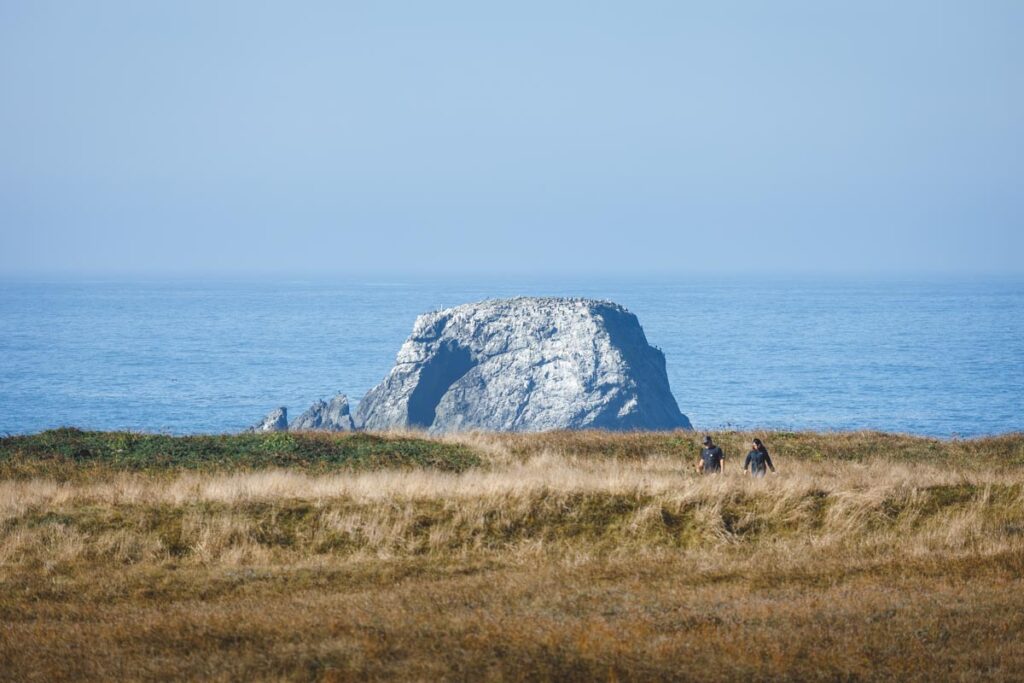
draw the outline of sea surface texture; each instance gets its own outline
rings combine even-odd
[[[696,429],[747,428],[838,430],[875,429],[945,437],[990,434],[1024,430],[1024,283],[1017,281],[763,281],[754,276],[741,280],[617,281],[593,279],[576,281],[498,280],[351,282],[0,282],[0,433],[26,433],[59,426],[186,433],[237,432],[281,404],[295,417],[317,399],[345,392],[354,404],[387,374],[418,313],[484,299],[522,295],[582,296],[614,300],[637,314],[650,343],[665,351],[672,393]]]

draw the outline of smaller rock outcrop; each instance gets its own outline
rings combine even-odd
[[[287,407],[278,407],[270,412],[258,423],[250,428],[246,431],[259,433],[270,432],[279,432],[288,430],[287,411]]]
[[[306,411],[288,425],[289,431],[302,431],[309,430],[337,432],[342,431],[351,431],[356,428],[351,414],[348,400],[346,394],[337,394],[329,403],[319,399]]]

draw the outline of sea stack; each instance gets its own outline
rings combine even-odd
[[[469,430],[534,431],[561,429],[650,430],[691,429],[690,421],[681,413],[668,385],[664,354],[648,342],[636,316],[613,302],[573,298],[517,298],[468,304],[419,316],[389,375],[360,401],[355,422],[363,429],[418,428],[434,433]]]
[[[286,407],[278,407],[267,414],[261,421],[246,431],[259,433],[268,432],[277,432],[286,431],[288,427],[287,418],[287,411]]]
[[[319,399],[306,411],[290,423],[288,427],[289,431],[328,431],[337,432],[354,430],[354,424],[351,414],[348,400],[346,394],[337,394],[329,403]]]

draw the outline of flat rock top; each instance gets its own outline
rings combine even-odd
[[[416,327],[425,322],[441,317],[447,317],[455,320],[511,318],[529,318],[554,315],[561,316],[575,314],[582,316],[598,314],[604,312],[631,315],[623,306],[610,301],[580,298],[544,297],[518,297],[509,299],[490,299],[461,305],[423,314],[417,318]]]
[[[536,344],[540,347],[555,347],[567,350],[577,348],[583,351],[593,350],[592,338],[610,329],[629,333],[618,341],[648,344],[636,317],[621,306],[612,302],[580,298],[520,297],[512,299],[498,299],[466,304],[421,315],[417,318],[411,335],[399,355],[398,362],[416,362],[420,359],[415,352],[416,346],[447,338],[459,338],[475,356],[493,356],[508,352],[525,343]],[[403,352],[412,352],[411,356],[403,358]]]

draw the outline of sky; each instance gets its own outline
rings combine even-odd
[[[0,276],[488,274],[597,274],[910,273],[1024,275],[1024,3],[1015,0],[807,2],[443,2],[144,2],[0,0]]]

